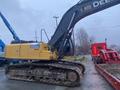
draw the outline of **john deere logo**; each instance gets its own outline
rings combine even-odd
[[[101,1],[97,1],[93,2],[93,7],[98,7],[102,5],[106,4],[114,0],[99,0]]]

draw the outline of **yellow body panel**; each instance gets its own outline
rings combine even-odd
[[[43,43],[29,43],[27,44],[11,44],[6,46],[5,53],[5,57],[9,59],[15,59],[30,60],[57,60],[57,56],[55,52],[51,52],[49,49],[47,44]]]

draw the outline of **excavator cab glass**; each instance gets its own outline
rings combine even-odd
[[[34,49],[39,49],[40,48],[40,44],[38,43],[31,43],[30,47]]]

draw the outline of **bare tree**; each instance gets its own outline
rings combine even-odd
[[[109,48],[115,50],[120,53],[120,47],[118,45],[112,44],[112,46],[111,44]]]
[[[76,36],[76,41],[77,39],[76,46],[77,50],[76,50],[78,54],[88,54],[90,50],[90,40],[88,35],[86,31],[82,28],[81,29],[77,31]]]

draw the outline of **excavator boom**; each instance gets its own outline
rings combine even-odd
[[[26,43],[35,43],[35,41],[29,41],[21,40],[16,33],[8,21],[0,11],[0,16],[2,19],[4,23],[8,29],[11,33],[13,37],[14,41],[10,42],[13,44]]]
[[[61,49],[65,49],[64,48],[67,42],[65,41],[69,41],[68,38],[69,40],[71,36],[69,36],[71,32],[71,29],[74,28],[75,24],[80,20],[85,17],[89,15],[91,15],[95,13],[108,8],[118,4],[120,3],[120,0],[82,0],[79,2],[67,11],[62,18],[54,34],[48,44],[53,48],[59,50],[57,51],[61,53]]]
[[[7,27],[8,29],[12,34],[15,41],[20,42],[20,38],[18,36],[15,32],[13,28],[11,26],[8,21],[0,11],[0,16],[2,19],[4,23]]]

